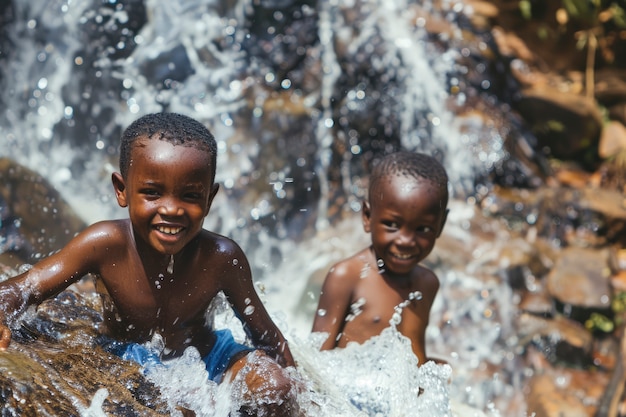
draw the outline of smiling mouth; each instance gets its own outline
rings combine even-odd
[[[181,232],[184,229],[181,227],[176,227],[162,226],[158,226],[157,225],[156,230],[162,233],[170,235],[175,235]]]
[[[402,260],[408,260],[414,257],[414,255],[410,254],[395,253],[391,254],[396,258]]]

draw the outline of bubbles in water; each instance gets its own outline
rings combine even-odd
[[[392,316],[392,317],[390,320],[390,324],[393,326],[397,326],[401,321],[401,313],[398,311],[396,311]]]
[[[421,292],[420,291],[416,291],[409,294],[409,300],[421,300],[423,296]]]
[[[377,262],[377,266],[379,270],[378,272],[381,274],[383,274],[385,271],[384,267],[385,265],[383,260],[379,258],[376,262]]]
[[[353,320],[359,315],[362,313],[362,308],[364,304],[365,306],[366,301],[365,298],[361,297],[350,306],[350,311],[352,312],[346,316],[345,321],[348,322]]]

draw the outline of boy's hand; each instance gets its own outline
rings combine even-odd
[[[11,332],[9,328],[4,324],[0,324],[0,351],[6,350],[8,347],[10,343],[11,337]]]

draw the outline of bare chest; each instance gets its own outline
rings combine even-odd
[[[403,289],[392,288],[383,281],[375,278],[364,278],[354,290],[344,328],[345,334],[352,334],[352,338],[358,338],[357,334],[366,334],[370,336],[377,334],[392,323],[413,327],[419,326],[421,293],[417,290],[408,287]]]
[[[106,282],[103,294],[105,310],[105,318],[109,327],[116,333],[128,338],[135,339],[146,337],[155,332],[163,334],[175,334],[197,325],[204,320],[204,314],[210,302],[214,297],[217,291],[211,286],[201,280],[182,280],[179,275],[157,274],[153,276],[139,273],[134,276],[128,276],[122,280],[118,279]]]

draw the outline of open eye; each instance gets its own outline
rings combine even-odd
[[[398,222],[392,221],[384,221],[383,224],[386,228],[394,230],[396,230],[400,227]]]
[[[430,233],[434,232],[435,229],[434,228],[430,226],[424,225],[425,226],[420,226],[415,230],[420,233]]]
[[[187,200],[193,200],[191,201],[200,200],[202,197],[202,193],[196,192],[186,192],[183,196],[184,199]]]
[[[140,193],[147,196],[152,197],[157,197],[161,194],[156,189],[150,188],[145,188],[140,190]]]

